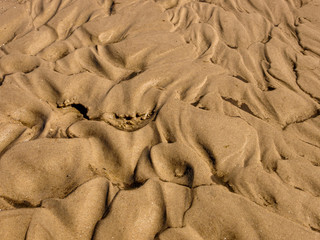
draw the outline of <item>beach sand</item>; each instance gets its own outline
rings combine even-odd
[[[77,240],[259,240],[316,240],[320,238],[320,0],[0,0],[0,240]]]

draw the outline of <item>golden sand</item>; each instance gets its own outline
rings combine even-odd
[[[320,0],[59,0],[0,0],[0,240],[113,240],[315,240],[320,239],[320,16]]]

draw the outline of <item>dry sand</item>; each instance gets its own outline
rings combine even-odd
[[[0,240],[45,240],[49,239],[128,240],[258,240],[317,240],[320,236],[320,0],[57,0],[0,0]]]

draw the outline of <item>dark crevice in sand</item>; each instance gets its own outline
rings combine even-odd
[[[112,15],[116,13],[115,8],[115,3],[116,2],[112,1],[109,11],[109,15]]]
[[[191,185],[189,184],[183,184],[175,182],[168,181],[159,177],[158,180],[164,183],[170,183],[175,184],[179,186],[186,187],[190,189],[192,189]]]
[[[115,200],[117,196],[122,190],[120,188],[119,191],[116,193],[115,194],[113,198],[109,204],[108,207],[107,205],[104,213],[101,219],[100,220],[100,221],[104,219],[106,216],[107,218],[108,213],[109,213],[113,203]],[[99,221],[97,224],[98,226]]]
[[[320,99],[316,97],[315,97],[310,93],[301,87],[301,84],[300,86],[298,79],[299,81],[299,74],[297,68],[297,63],[293,61],[292,63],[293,65],[293,71],[296,77],[295,78],[296,84],[302,92],[303,92],[308,95],[318,104],[320,104]]]
[[[190,104],[198,109],[206,111],[210,111],[209,110],[207,107],[199,105],[196,103],[194,103]]]
[[[215,174],[211,176],[212,181],[217,184],[223,186],[227,188],[230,192],[235,193],[235,192],[232,186],[227,180],[227,182],[223,181],[223,177],[220,177]],[[214,185],[213,183],[211,184],[207,184],[209,185],[203,184],[205,185],[198,185],[201,186],[209,186]]]
[[[270,206],[271,207],[274,209],[277,209],[277,205],[278,203],[275,197],[271,195],[263,195],[265,196],[260,196],[264,203],[263,202],[263,206],[268,207]]]
[[[290,126],[293,124],[297,124],[302,123],[311,119],[317,118],[320,114],[320,109],[318,109],[314,114],[304,119],[288,123],[288,124],[283,127],[283,130],[285,130]]]
[[[246,80],[246,79],[239,75],[233,75],[231,76],[245,83],[249,83],[250,82]]]
[[[287,183],[289,186],[295,189],[303,192],[308,194],[313,197],[318,197],[320,196],[314,193],[304,189],[295,185],[291,183]],[[278,176],[279,180],[286,182],[284,180],[277,171],[278,170],[274,171],[274,173]]]
[[[273,27],[270,31],[270,32],[267,36],[266,40],[263,40],[259,43],[266,44],[269,42],[270,42],[270,41],[272,38],[271,31],[272,33]]]
[[[7,202],[7,203],[15,208],[35,208],[40,206],[40,204],[34,205],[29,202],[30,201],[25,200],[21,201],[15,200],[11,198],[4,196],[0,196],[0,198],[1,198]]]
[[[309,5],[309,4],[314,2],[314,0],[312,0],[304,2],[304,0],[300,0],[300,7],[298,8],[301,8],[307,5]]]
[[[254,45],[258,43],[265,44],[267,44],[272,38],[269,34],[268,38],[265,39],[267,40],[256,41],[251,43],[247,46],[246,50],[248,50]]]
[[[304,191],[303,192],[305,191],[301,188],[296,186],[294,186],[294,188],[300,191]]]
[[[28,234],[30,227],[30,222],[26,230],[26,232],[24,238],[24,240],[28,240]]]
[[[226,43],[226,46],[230,48],[231,49],[237,50],[238,48],[238,46],[232,46]]]
[[[320,162],[310,161],[310,162],[313,166],[318,167],[320,166]]]
[[[186,226],[185,220],[187,212],[191,209],[193,205],[195,195],[194,197],[194,191],[192,188],[191,195],[191,201],[189,207],[185,210],[183,214],[182,223],[183,227]]]
[[[27,71],[23,72],[25,74],[31,73],[32,72],[41,66],[39,65],[40,66],[35,66],[35,67]]]
[[[6,45],[14,40],[15,40],[16,36],[17,36],[16,33],[17,32],[14,32],[13,37],[12,37],[8,40],[6,41],[8,42],[3,43],[3,45],[1,47],[2,51],[6,54],[10,54],[9,53],[6,48]]]
[[[14,74],[15,73],[7,73],[9,74],[4,74],[1,80],[1,78],[0,77],[1,84],[0,82],[0,86],[2,86],[4,82],[7,77]]]
[[[253,113],[249,107],[246,103],[240,103],[236,100],[231,98],[221,96],[221,98],[225,101],[230,103],[236,107],[244,111],[257,118],[261,119],[262,118]]]
[[[92,234],[91,240],[94,240],[96,233],[99,223],[104,217],[106,215],[106,211],[109,206],[108,205],[108,199],[109,191],[108,191],[105,201],[105,207],[106,205],[105,211],[101,219],[97,221],[93,229]],[[114,197],[118,194],[116,192],[116,195]]]
[[[267,59],[265,60],[264,61],[264,62],[267,66],[264,67],[262,63],[261,66],[262,64],[262,70],[261,72],[263,76],[263,79],[266,81],[267,85],[267,89],[262,89],[262,91],[272,91],[276,89],[270,82],[270,78],[267,74],[271,67],[270,64],[270,63]],[[266,47],[265,50],[266,52]]]
[[[189,102],[190,105],[202,110],[207,110],[209,109],[204,106],[202,106],[200,102],[201,102],[201,101],[205,96],[206,95],[202,93],[205,92],[207,85],[208,79],[207,77],[202,81],[200,89],[198,90],[196,96],[191,103]]]
[[[163,226],[161,230],[157,233],[155,234],[154,239],[167,229],[169,228],[166,223],[167,223],[168,217],[166,209],[164,209],[162,222],[162,226]]]
[[[190,105],[202,110],[208,111],[209,109],[206,107],[201,105],[200,101],[201,101],[204,96],[201,96],[195,100],[193,101],[195,102],[190,103]]]
[[[284,154],[280,154],[280,158],[283,160],[288,160],[289,158],[288,157],[283,155]]]
[[[165,231],[169,229],[170,229],[170,227],[166,227],[162,229],[154,236],[153,240],[159,240],[159,236]]]
[[[297,41],[296,41],[297,43],[300,47],[302,49],[301,52],[303,55],[306,55],[306,51],[312,51],[312,50],[308,48],[309,47],[303,45],[301,41],[301,37],[300,39],[299,34],[297,27],[298,27],[300,23],[295,24],[296,28],[295,29],[295,36]],[[315,54],[317,55],[316,52]]]
[[[132,183],[128,185],[126,185],[123,187],[119,189],[123,190],[132,190],[140,188],[143,184],[144,185],[147,180],[141,182],[135,181]]]
[[[278,77],[270,71],[268,70],[267,69],[268,74],[272,77],[280,82],[283,86],[292,91],[295,91],[295,88],[294,88],[284,80]]]
[[[82,25],[79,26],[72,30],[73,29],[69,29],[69,30],[64,40],[67,40],[73,33],[79,29],[83,28],[82,27]],[[87,23],[90,19],[90,16],[89,18],[83,23]],[[54,29],[57,35],[58,37],[58,32]]]
[[[95,225],[93,230],[91,240],[94,240],[95,238],[95,237],[97,230],[98,224],[100,220],[95,224]]]
[[[311,226],[310,225],[310,229],[313,231],[320,233],[320,229],[315,228]]]
[[[139,187],[146,183],[150,178],[145,178],[139,179],[138,173],[138,167],[141,161],[141,157],[147,155],[147,160],[149,164],[152,164],[150,158],[150,151],[148,147],[147,147],[142,151],[141,152],[140,159],[138,161],[136,165],[133,173],[133,177],[132,177],[134,181],[133,186],[134,187],[139,186]]]
[[[143,72],[141,71],[137,72],[133,72],[123,79],[118,82],[117,84],[119,84],[121,82],[130,80],[134,78]]]
[[[2,85],[5,80],[5,78],[14,74],[18,73],[19,72],[16,72],[12,73],[8,73],[3,75],[2,80],[0,76],[0,86]],[[22,71],[21,73],[27,74],[32,72],[41,66],[39,65],[37,66],[36,66],[32,68],[31,69],[26,71]]]
[[[314,144],[306,141],[300,138],[299,138],[301,141],[307,144],[320,149],[320,146]]]
[[[155,234],[153,238],[155,240],[159,240],[159,237],[162,233],[171,228],[182,228],[180,227],[171,227],[167,225],[167,220],[168,218],[166,209],[164,209],[162,223],[162,227],[163,225],[162,229]]]
[[[60,8],[62,1],[58,1],[58,4],[55,10],[55,11],[49,19],[48,17],[48,20],[44,23],[42,24],[44,25],[51,28],[53,30],[54,30],[55,33],[56,31],[56,30],[50,26],[49,27],[47,23],[51,21],[56,15],[57,13],[60,9]]]
[[[64,194],[64,196],[62,197],[60,197],[60,199],[64,199],[68,197],[72,194],[79,188],[85,184],[89,182],[95,178],[96,177],[98,176],[92,176],[94,177],[89,178],[84,182],[78,185],[74,185],[74,184],[65,189]],[[47,199],[42,199],[40,202],[39,206],[41,206],[43,201]]]
[[[79,111],[83,117],[84,118],[88,120],[89,120],[89,118],[87,114],[88,112],[88,110],[84,105],[80,104],[71,104],[71,108],[72,107]]]
[[[216,170],[215,166],[216,164],[216,159],[214,155],[214,153],[204,146],[202,146],[203,149],[210,161],[210,164],[212,164],[213,169]]]
[[[73,103],[69,104],[63,103],[65,104],[57,104],[57,108],[64,108],[71,107],[75,109],[82,115],[84,119],[90,120],[89,116],[87,115],[88,111],[88,108],[82,104],[80,103]]]
[[[267,91],[272,91],[276,90],[276,88],[272,86],[268,86],[267,89]]]

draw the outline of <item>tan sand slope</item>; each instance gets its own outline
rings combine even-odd
[[[320,239],[320,8],[320,0],[0,0],[0,239],[11,240],[78,239],[111,240],[232,240],[285,240]]]

